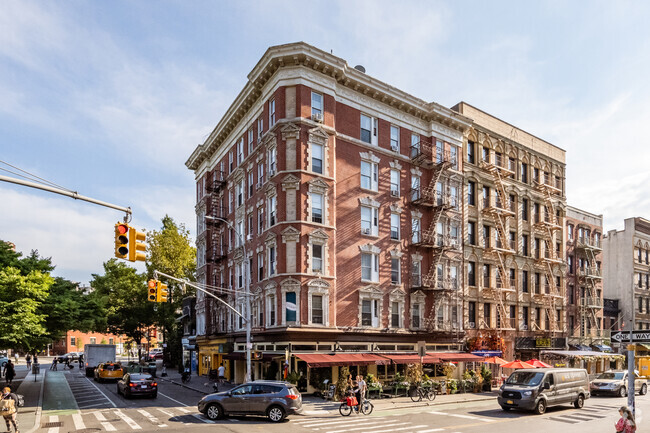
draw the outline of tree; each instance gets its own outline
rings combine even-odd
[[[155,315],[154,304],[147,300],[147,290],[145,274],[138,274],[135,269],[113,259],[104,263],[104,275],[93,274],[91,285],[95,290],[91,294],[103,308],[106,318],[106,330],[117,335],[124,334],[139,344],[142,340],[148,336],[148,332],[155,322]]]
[[[153,278],[154,271],[160,271],[172,276],[190,281],[195,281],[196,261],[196,249],[192,247],[190,233],[183,224],[178,224],[167,214],[162,220],[162,229],[158,231],[151,231],[147,233],[148,252],[146,265],[148,277]],[[163,353],[167,362],[172,359],[179,361],[181,357],[181,342],[182,332],[178,332],[179,323],[175,320],[176,313],[181,307],[183,297],[192,295],[195,291],[188,287],[187,293],[182,293],[182,287],[174,281],[167,281],[171,296],[171,301],[167,304],[160,304],[157,313],[157,323],[163,330],[164,341],[169,349]]]

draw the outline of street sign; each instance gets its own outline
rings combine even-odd
[[[632,331],[632,342],[646,343],[650,343],[650,331]],[[617,342],[630,342],[630,331],[620,331],[611,334],[611,340]]]

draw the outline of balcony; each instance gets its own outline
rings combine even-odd
[[[441,151],[437,149],[436,150],[434,159],[433,148],[429,145],[428,145],[421,142],[410,147],[410,153],[411,161],[416,165],[429,169],[435,168],[444,169],[452,166],[456,166],[457,162],[454,159],[449,151]]]
[[[494,155],[494,162],[486,161],[484,160],[480,162],[480,167],[489,171],[492,175],[497,175],[504,177],[514,176],[515,174],[514,167],[510,164],[509,160],[501,155]]]
[[[575,247],[581,249],[598,251],[602,250],[601,243],[601,239],[593,239],[589,237],[577,237],[575,240]]]
[[[534,188],[543,193],[548,193],[556,195],[562,195],[562,189],[557,187],[560,186],[557,182],[554,184],[551,183],[550,179],[546,178],[542,183],[539,179],[533,179]]]
[[[226,182],[226,177],[224,172],[216,170],[212,172],[212,175],[206,185],[206,190],[212,193],[216,193],[224,187]]]
[[[436,208],[440,208],[444,210],[452,208],[458,208],[459,203],[457,197],[453,197],[447,193],[442,193],[431,187],[420,187],[416,188],[412,188],[409,195],[411,204],[431,207]]]
[[[603,308],[603,304],[602,299],[595,297],[586,297],[580,299],[580,305],[581,307],[592,308],[599,308],[597,309]]]
[[[579,277],[593,279],[602,279],[602,273],[600,269],[596,267],[584,267],[582,268],[577,268],[576,272]]]

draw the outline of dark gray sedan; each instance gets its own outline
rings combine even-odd
[[[156,381],[150,374],[142,373],[129,373],[124,375],[122,379],[117,382],[117,393],[122,395],[127,398],[138,395],[145,396],[149,396],[153,398],[157,397],[158,386]]]
[[[256,381],[241,385],[229,391],[210,394],[201,399],[198,404],[198,410],[212,420],[219,419],[227,415],[259,415],[266,416],[271,422],[280,422],[288,415],[302,412],[302,399],[300,393],[294,385],[289,383],[276,381]]]

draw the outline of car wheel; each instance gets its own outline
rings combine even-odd
[[[580,394],[574,403],[574,407],[577,409],[581,409],[584,405],[584,396],[581,394]]]
[[[223,418],[223,411],[220,405],[216,404],[212,404],[207,407],[205,414],[209,420],[217,420]]]
[[[501,406],[502,410],[507,411],[509,411],[511,408],[507,406]]]
[[[545,400],[541,399],[540,399],[535,407],[534,412],[539,415],[544,414],[546,410],[546,404]]]
[[[642,395],[646,395],[647,393],[647,384],[643,384],[639,392],[641,396]]]
[[[279,422],[283,420],[285,416],[285,412],[284,411],[281,407],[277,406],[271,406],[267,411],[267,416],[270,421],[275,422]]]
[[[623,385],[619,390],[619,397],[625,397],[627,396],[627,392],[625,387]]]

